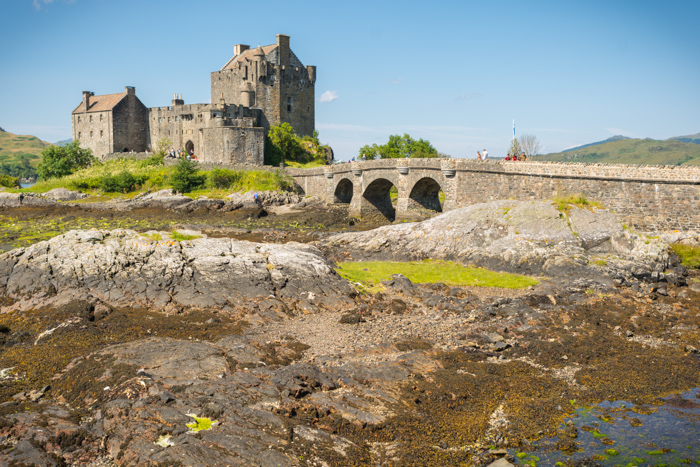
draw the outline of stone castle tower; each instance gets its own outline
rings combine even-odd
[[[303,65],[290,48],[290,36],[278,34],[276,44],[251,49],[248,45],[239,44],[234,47],[234,55],[219,71],[211,73],[211,103],[217,102],[222,98],[226,103],[237,104],[262,110],[264,120],[261,124],[268,130],[270,126],[286,122],[290,124],[299,135],[312,135],[315,128],[315,91],[316,67]]]
[[[136,96],[134,87],[127,87],[124,93],[97,96],[87,91],[83,93],[83,101],[72,113],[73,137],[99,157],[116,152],[153,150],[157,142],[164,138],[172,141],[172,146],[196,154],[202,162],[263,165],[265,136],[271,125],[288,122],[300,136],[311,135],[315,128],[315,89],[316,67],[303,65],[289,47],[289,36],[279,34],[275,44],[254,48],[241,44],[234,46],[234,56],[218,71],[211,73],[211,104],[186,104],[181,95],[176,94],[169,107],[146,108]]]

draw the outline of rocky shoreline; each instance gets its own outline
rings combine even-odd
[[[501,201],[453,211],[420,223],[387,226],[370,231],[322,235],[314,244],[250,242],[182,231],[178,240],[168,231],[76,230],[0,255],[0,398],[0,463],[11,465],[221,465],[341,466],[348,465],[506,465],[518,462],[512,453],[530,448],[533,438],[556,437],[561,450],[571,450],[577,442],[571,433],[558,432],[561,418],[573,411],[571,400],[583,405],[605,400],[633,400],[642,403],[700,386],[700,273],[682,268],[663,240],[629,232],[606,210],[572,208],[564,213],[547,204]],[[400,275],[385,282],[382,293],[360,294],[334,271],[328,258],[409,260],[435,258],[539,275],[540,285],[517,290],[412,283]],[[204,419],[213,423],[200,431],[187,426]]]

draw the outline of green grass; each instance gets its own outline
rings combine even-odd
[[[202,236],[198,235],[191,235],[183,234],[175,230],[173,230],[170,234],[170,238],[173,240],[179,241],[179,242],[183,241],[187,241],[199,238]]]
[[[523,288],[539,284],[537,280],[531,277],[506,273],[496,272],[481,268],[464,266],[451,262],[428,260],[420,262],[349,262],[339,263],[337,270],[341,276],[352,282],[360,283],[364,289],[370,292],[380,289],[378,285],[381,281],[390,280],[392,274],[402,274],[414,283],[443,283],[448,285],[465,286],[475,286],[509,288]]]
[[[96,164],[65,177],[40,181],[31,188],[16,191],[28,191],[42,194],[55,188],[65,188],[89,193],[93,195],[101,195],[100,188],[103,180],[107,177],[123,176],[127,173],[142,182],[134,195],[147,190],[156,190],[172,187],[171,179],[175,171],[175,166],[153,165],[146,164],[142,161],[130,158],[123,158]],[[229,194],[238,191],[278,191],[289,190],[293,185],[293,180],[279,171],[252,170],[248,171],[234,171],[222,169],[215,169],[201,172],[207,176],[207,186],[194,192],[198,195],[205,195],[211,197],[224,197]],[[212,171],[218,174],[225,171],[230,182],[222,186],[219,178],[219,183],[215,187],[211,182]]]
[[[576,195],[562,196],[558,196],[553,199],[555,206],[560,212],[569,213],[574,206],[586,209],[592,209],[593,207],[600,208],[603,206],[599,203],[588,199],[583,195],[577,194]]]
[[[532,158],[537,161],[551,161],[601,163],[630,164],[700,165],[700,145],[673,140],[664,141],[649,139],[624,139],[619,141],[604,142],[583,148],[565,152],[549,154]]]
[[[696,247],[678,243],[676,243],[671,245],[672,250],[681,258],[683,266],[693,269],[700,269],[700,247]]]
[[[327,165],[325,159],[323,160],[314,160],[307,162],[301,163],[303,162],[289,161],[284,161],[285,167],[296,168],[308,168],[321,167]]]

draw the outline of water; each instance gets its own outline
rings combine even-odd
[[[24,182],[20,182],[21,188],[28,188],[34,186],[36,182],[30,182],[26,183]]]
[[[533,452],[521,453],[513,450],[518,465],[558,466],[583,458],[591,458],[603,466],[665,466],[700,465],[700,387],[676,396],[670,396],[659,400],[658,404],[638,406],[626,401],[604,402],[592,408],[578,408],[573,416],[565,420],[573,423],[578,430],[578,438],[567,438],[578,444],[578,451],[570,454],[557,449],[558,438],[544,439],[537,442]]]

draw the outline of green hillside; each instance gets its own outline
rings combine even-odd
[[[674,138],[669,138],[669,140],[675,140],[688,143],[700,144],[700,133],[695,133],[697,134],[692,135],[673,137]]]
[[[43,148],[52,144],[42,141],[35,136],[25,135],[17,135],[7,132],[0,128],[0,174],[6,174],[14,176],[27,177],[36,176],[36,168],[41,158],[41,152]]]
[[[548,154],[534,157],[533,160],[544,161],[602,163],[631,164],[670,165],[700,165],[700,145],[674,140],[658,141],[660,140],[646,139],[624,139],[591,145],[564,152]]]

